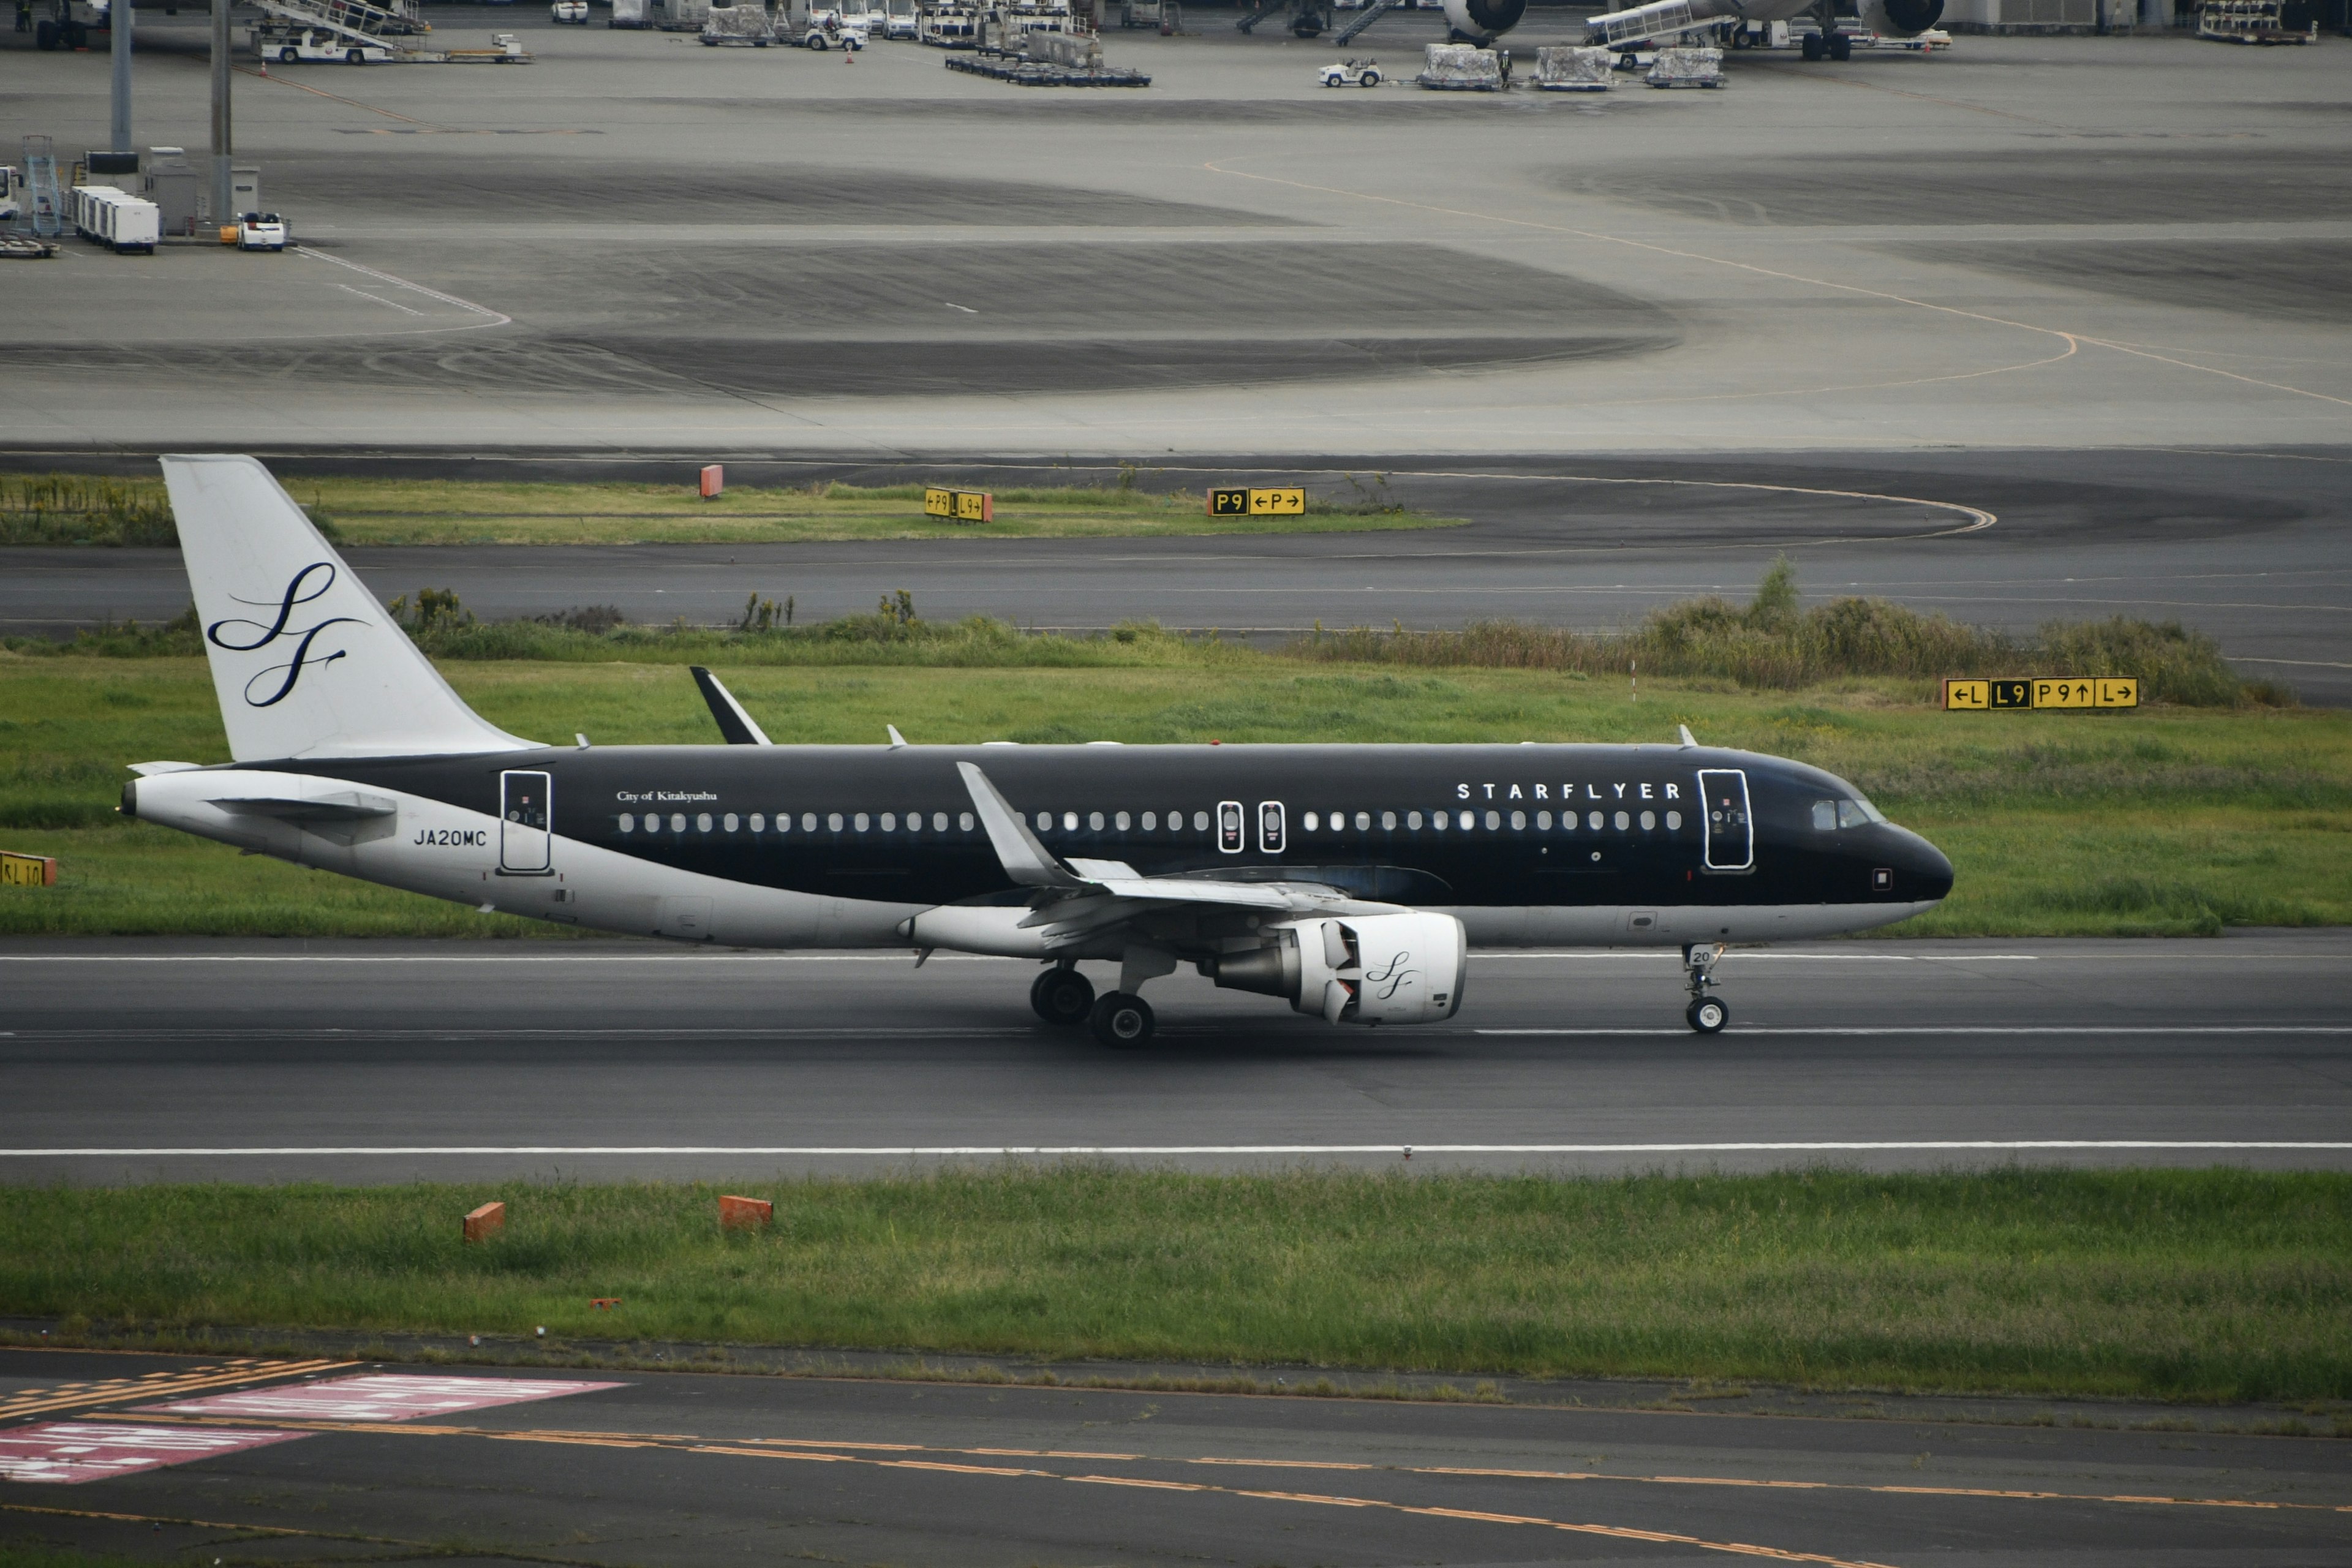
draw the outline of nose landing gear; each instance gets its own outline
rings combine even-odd
[[[1719,984],[1713,975],[1713,967],[1724,954],[1723,943],[1686,943],[1682,950],[1691,999],[1685,1010],[1685,1018],[1693,1031],[1703,1034],[1719,1033],[1728,1022],[1727,1005],[1720,999],[1706,994]]]

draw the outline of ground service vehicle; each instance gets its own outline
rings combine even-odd
[[[288,228],[281,216],[273,212],[247,212],[240,216],[237,225],[237,247],[242,250],[263,250],[284,251],[288,239]]]
[[[1087,1026],[1104,1045],[1139,1046],[1155,1028],[1141,987],[1186,967],[1220,988],[1263,994],[1334,1026],[1436,1023],[1461,1007],[1473,943],[1681,948],[1691,1028],[1711,1034],[1728,1019],[1712,973],[1727,942],[1815,938],[1888,924],[1933,907],[1952,887],[1951,865],[1931,843],[1885,821],[1851,784],[1801,762],[1681,741],[1660,744],[915,745],[776,746],[709,670],[694,671],[726,745],[551,747],[495,728],[466,706],[258,460],[215,454],[162,458],[233,763],[135,763],[121,812],[265,855],[493,910],[688,943],[963,952],[1036,962],[1029,1005],[1050,1024]],[[1118,990],[1097,997],[1078,961],[1117,964]]]
[[[819,50],[839,47],[846,51],[862,50],[866,45],[868,29],[862,11],[853,19],[841,9],[831,7],[812,7],[803,31],[802,42],[805,48]]]
[[[1351,58],[1342,62],[1320,68],[1318,79],[1323,86],[1332,89],[1346,86],[1376,87],[1383,80],[1376,61]]]
[[[554,0],[550,9],[552,23],[586,26],[589,19],[589,7],[586,0]]]
[[[915,40],[919,32],[916,0],[885,0],[882,21],[883,35],[887,40]]]
[[[265,60],[289,64],[303,61],[340,61],[354,65],[387,62],[391,58],[390,50],[378,44],[362,44],[323,28],[262,28],[255,30],[255,52]]]
[[[78,50],[91,47],[91,34],[106,32],[110,27],[110,10],[107,0],[57,0],[53,16],[37,18],[33,27],[36,47],[43,51],[52,51],[61,48]]]

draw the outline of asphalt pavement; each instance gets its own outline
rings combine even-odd
[[[616,942],[492,943],[17,942],[0,949],[0,979],[14,1000],[0,1048],[0,1181],[310,1180],[364,1182],[510,1173],[607,1178],[874,1173],[961,1162],[1073,1157],[1222,1171],[1320,1163],[1426,1170],[1764,1169],[1822,1163],[1909,1170],[2029,1163],[2352,1168],[2352,1028],[2341,1008],[2352,936],[2328,930],[2182,941],[1854,942],[1734,952],[1718,971],[1733,1021],[1717,1037],[1689,1033],[1674,952],[1478,953],[1458,1016],[1424,1029],[1342,1030],[1182,973],[1152,984],[1161,1033],[1148,1050],[1112,1052],[1030,1014],[1025,963],[939,955],[728,952]]]
[[[0,1468],[45,1460],[51,1481],[0,1480],[0,1542],[42,1540],[169,1560],[499,1563],[727,1564],[801,1561],[1016,1567],[1042,1563],[1324,1564],[1577,1563],[1678,1565],[1759,1559],[1827,1566],[2335,1568],[2352,1548],[2352,1447],[2332,1439],[2037,1424],[2031,1404],[1968,1426],[1908,1418],[1898,1399],[1881,1420],[1796,1419],[1678,1409],[1570,1408],[625,1372],[489,1373],[313,1360],[299,1364],[46,1351],[0,1351]]]

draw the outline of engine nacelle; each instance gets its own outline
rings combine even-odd
[[[1202,966],[1218,986],[1281,996],[1302,1013],[1318,1014],[1331,1024],[1424,1023],[1449,1019],[1458,1008],[1466,977],[1466,938],[1461,921],[1448,915],[1407,913],[1362,917],[1335,917],[1285,921],[1264,929],[1265,943],[1255,949],[1223,955]]]
[[[1916,35],[1936,26],[1945,11],[1945,0],[1861,0],[1860,19],[1864,26],[1882,35],[1903,37]]]
[[[1454,35],[1476,42],[1486,42],[1516,26],[1525,16],[1528,0],[1444,0],[1444,14]]]

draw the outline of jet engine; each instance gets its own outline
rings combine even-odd
[[[1318,1014],[1331,1024],[1423,1023],[1444,1020],[1458,1009],[1466,975],[1466,937],[1461,922],[1450,915],[1417,913],[1287,921],[1264,929],[1262,945],[1202,962],[1200,968],[1220,986],[1283,997],[1301,1013]]]
[[[1444,0],[1444,15],[1455,37],[1485,44],[1517,26],[1525,15],[1528,0]],[[1911,4],[1920,4],[1923,0],[1906,0]],[[1932,5],[1939,0],[1924,0]]]
[[[1935,26],[1944,13],[1946,0],[1863,0],[1860,9],[1860,18],[1864,26],[1882,35],[1901,37],[1915,35]]]

